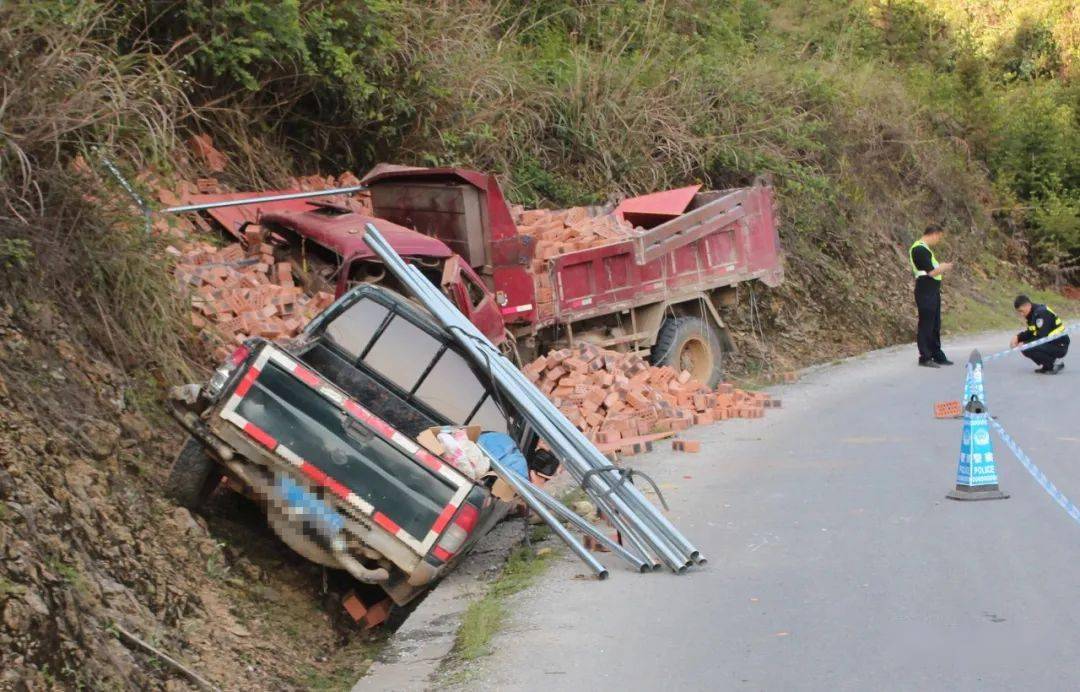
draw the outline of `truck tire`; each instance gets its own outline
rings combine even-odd
[[[166,495],[180,505],[191,510],[196,510],[202,506],[219,484],[222,475],[215,461],[206,451],[203,446],[196,438],[189,436],[175,459],[165,486]]]
[[[708,322],[696,316],[682,316],[680,317],[668,317],[661,326],[656,342],[651,351],[651,359],[654,365],[668,365],[677,371],[688,370],[695,379],[713,389],[722,379],[722,350],[721,341],[714,327]]]

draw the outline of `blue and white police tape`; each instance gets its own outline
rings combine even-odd
[[[1046,476],[1034,463],[1003,428],[999,422],[992,418],[988,418],[989,422],[996,430],[1003,441],[1035,480],[1074,520],[1080,523],[1080,509],[1069,500]]]
[[[982,359],[984,364],[993,360],[1006,356],[1015,352],[1020,352],[1055,340],[1077,329],[1080,329],[1080,325],[1073,325],[1065,329],[1064,332],[1048,336],[1029,342],[1021,344],[1017,347],[1004,350],[987,356]]]

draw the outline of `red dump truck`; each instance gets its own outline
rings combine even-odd
[[[716,306],[734,298],[734,284],[754,279],[776,287],[783,279],[773,189],[764,183],[740,189],[693,193],[681,214],[650,208],[648,195],[638,205],[623,203],[626,217],[643,230],[632,237],[539,260],[534,259],[535,242],[520,233],[494,176],[455,168],[376,170],[367,177],[374,216],[442,240],[456,255],[445,263],[441,283],[462,310],[482,329],[493,322],[497,313],[523,359],[582,339],[601,346],[649,354],[654,362],[689,370],[699,381],[715,384],[720,378],[723,351],[732,347]],[[343,271],[339,290],[344,289],[351,270]],[[550,296],[539,294],[550,285]]]
[[[322,252],[337,296],[360,282],[391,283],[379,261],[362,240],[364,223],[375,223],[400,253],[419,266],[489,338],[528,360],[550,348],[588,341],[600,346],[647,355],[656,363],[688,370],[700,381],[714,385],[721,377],[723,352],[732,348],[717,307],[735,298],[735,284],[756,279],[774,287],[783,280],[773,189],[767,185],[708,192],[687,189],[675,212],[666,193],[625,200],[616,211],[641,230],[612,242],[542,258],[536,256],[536,241],[520,230],[494,176],[457,168],[415,168],[379,166],[365,177],[371,197],[370,213],[339,204],[302,200],[262,205],[245,213],[303,253]]]

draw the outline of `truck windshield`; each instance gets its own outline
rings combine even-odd
[[[507,432],[506,422],[500,410],[466,360],[443,341],[377,301],[362,297],[330,322],[325,329],[325,335],[354,362],[377,374],[394,385],[410,403],[419,403],[458,425],[476,424],[489,431]]]

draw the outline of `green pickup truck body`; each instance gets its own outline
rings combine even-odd
[[[170,399],[173,415],[192,436],[175,462],[169,483],[170,494],[183,504],[195,509],[224,476],[232,478],[264,504],[271,527],[296,551],[319,564],[348,570],[359,580],[380,585],[398,605],[408,602],[442,576],[510,508],[488,490],[493,478],[471,479],[414,441],[421,431],[437,425],[472,425],[524,439],[517,420],[483,370],[466,360],[455,343],[427,314],[396,293],[371,285],[362,285],[345,294],[311,322],[296,340],[284,346],[257,339],[246,342],[205,384],[174,387]]]

